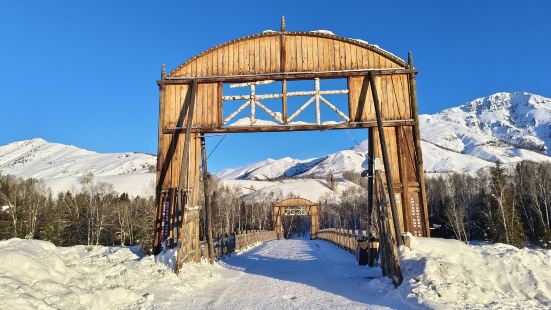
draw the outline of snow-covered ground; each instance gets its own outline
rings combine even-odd
[[[143,257],[136,248],[98,246],[89,251],[83,246],[63,248],[44,241],[13,239],[0,242],[0,308],[5,309],[262,309],[455,309],[549,309],[551,305],[551,250],[519,249],[502,244],[469,246],[453,240],[413,238],[412,249],[401,248],[402,268],[405,280],[401,287],[394,289],[390,279],[381,278],[379,270],[355,265],[354,256],[327,242],[319,240],[279,240],[267,242],[240,254],[225,259],[213,266],[206,264],[187,264],[179,276],[150,256]]]

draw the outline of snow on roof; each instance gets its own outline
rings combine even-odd
[[[313,33],[317,33],[329,35],[335,35],[332,31],[326,30],[316,30],[312,31],[309,32]]]
[[[348,39],[359,42],[360,43],[373,46],[374,47],[383,50],[382,48],[376,44],[371,44],[368,42],[362,39],[352,38],[348,38]],[[317,33],[329,35],[335,35],[332,31],[326,30],[316,30],[312,31],[309,32],[313,33]],[[404,60],[396,55],[386,50],[384,50],[387,53],[399,59],[404,62]]]
[[[354,38],[352,40],[365,44],[370,44],[368,42],[362,39],[358,39]]]

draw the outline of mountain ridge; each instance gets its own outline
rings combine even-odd
[[[551,149],[551,99],[526,92],[499,92],[488,96],[475,99],[464,104],[446,109],[431,115],[420,115],[421,136],[425,168],[428,173],[441,173],[453,171],[462,172],[471,172],[493,164],[498,161],[505,163],[512,163],[524,160],[540,161],[551,160],[549,153]],[[319,162],[307,170],[287,177],[319,177],[329,174],[341,174],[345,171],[362,172],[361,164],[365,158],[367,147],[367,140],[364,141],[348,150],[344,150],[319,158]],[[233,169],[233,179],[262,180],[262,177],[254,172],[263,167],[256,163]],[[271,175],[285,176],[280,172],[271,171]],[[223,172],[216,174],[223,179],[228,179]],[[248,170],[247,174],[238,174],[240,169]],[[278,162],[274,159],[269,165],[273,166]],[[302,162],[298,158],[293,161]]]
[[[86,173],[92,173],[97,181],[111,183],[118,192],[126,192],[132,195],[138,195],[151,194],[152,190],[146,189],[155,179],[156,156],[134,152],[112,153],[99,153],[74,146],[48,142],[40,137],[29,140],[18,141],[0,147],[0,173],[14,175],[25,178],[31,177],[44,180],[46,184],[55,192],[78,189],[80,177]]]

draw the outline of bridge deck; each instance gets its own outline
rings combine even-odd
[[[201,289],[194,290],[186,299],[185,307],[192,309],[341,309],[400,308],[408,306],[397,304],[397,299],[390,300],[381,296],[382,291],[393,290],[389,279],[369,279],[373,277],[380,277],[379,271],[356,265],[353,255],[327,242],[319,240],[275,240],[263,244],[247,252],[223,260],[220,266],[214,268],[220,276]]]

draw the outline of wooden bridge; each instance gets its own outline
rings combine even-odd
[[[158,85],[160,90],[159,141],[157,171],[157,201],[156,232],[153,243],[155,249],[178,246],[178,269],[184,262],[201,260],[201,243],[199,239],[200,209],[205,207],[207,232],[206,245],[209,258],[214,259],[214,240],[210,223],[211,215],[209,197],[205,194],[203,207],[199,205],[201,192],[209,193],[206,180],[207,166],[204,135],[210,133],[263,132],[369,128],[368,176],[368,209],[377,212],[379,219],[378,233],[388,238],[386,253],[391,253],[401,242],[401,232],[408,232],[417,236],[429,236],[429,231],[425,187],[419,131],[415,77],[416,73],[410,52],[407,62],[375,45],[322,32],[287,32],[283,21],[279,32],[271,31],[234,40],[214,47],[191,58],[167,74],[163,67]],[[346,89],[322,89],[320,81],[343,78],[347,85]],[[288,91],[288,84],[296,80],[310,81],[313,88],[299,91]],[[230,95],[223,93],[230,88],[246,90],[246,94]],[[344,106],[332,101],[329,96],[347,96]],[[281,236],[278,213],[274,213],[274,230]],[[258,92],[261,88],[271,84],[272,93]],[[297,106],[290,103],[297,98],[306,98],[304,102]],[[381,159],[378,176],[375,167],[375,158]],[[313,109],[313,114],[310,118],[304,114]],[[267,104],[268,100],[275,100],[276,104]],[[247,115],[236,121],[237,115]],[[319,223],[313,224],[316,233]]]

